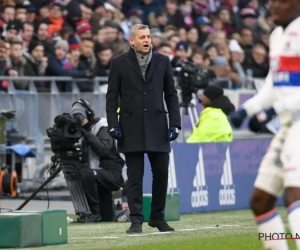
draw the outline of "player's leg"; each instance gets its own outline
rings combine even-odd
[[[284,185],[285,191],[284,196],[285,204],[287,208],[288,218],[289,227],[293,237],[300,237],[300,151],[300,122],[297,122],[289,129],[286,138],[281,155],[281,160],[283,164]],[[296,245],[298,250],[300,250],[300,241],[296,239]]]
[[[268,240],[271,238],[265,237],[276,233],[285,233],[285,229],[282,220],[275,207],[276,202],[278,197],[281,193],[283,188],[283,181],[281,163],[279,157],[278,151],[278,147],[280,147],[279,140],[280,133],[273,140],[270,146],[269,150],[263,159],[259,169],[257,178],[254,185],[254,189],[250,201],[250,205],[253,212],[255,216],[255,219],[257,224],[258,232],[265,236],[262,238],[265,249],[280,250],[288,250],[287,241],[276,241]]]

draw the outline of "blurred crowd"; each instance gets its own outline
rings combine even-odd
[[[151,31],[153,47],[158,52],[169,56],[170,60],[175,57],[182,61],[189,60],[200,66],[208,68],[218,77],[227,77],[233,82],[232,88],[243,88],[246,77],[265,78],[268,72],[269,35],[274,27],[268,8],[268,0],[114,0],[62,0],[58,1],[46,0],[2,0],[0,14],[0,76],[68,76],[73,78],[88,79],[77,83],[80,92],[93,92],[94,84],[91,79],[95,77],[108,77],[111,58],[128,50],[129,46],[129,30],[132,25],[142,23],[149,25]],[[14,80],[14,87],[19,90],[27,90],[29,86],[29,80]],[[43,80],[35,82],[38,91],[49,91],[49,83]],[[58,82],[59,90],[63,92],[71,91],[71,83],[65,82]],[[0,80],[0,91],[6,91],[9,85],[8,81]],[[99,83],[105,84],[105,81]]]

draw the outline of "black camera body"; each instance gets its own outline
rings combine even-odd
[[[198,66],[191,62],[185,62],[180,64],[181,69],[179,73],[178,78],[179,85],[182,91],[181,96],[182,94],[182,104],[184,107],[188,107],[192,99],[192,95],[193,93],[197,93],[199,89],[205,89],[208,85],[210,81],[210,77],[208,69]]]
[[[184,78],[182,79],[186,78],[191,81],[190,84],[194,90],[197,90],[206,88],[209,83],[210,78],[208,70],[202,67],[196,65],[191,62],[186,62],[181,65],[181,79]]]
[[[60,153],[68,151],[73,151],[76,149],[76,145],[82,136],[82,129],[81,124],[74,119],[69,113],[62,113],[64,114],[58,116],[54,118],[55,125],[52,127],[46,130],[47,134],[50,139],[51,146],[51,150],[55,153]]]

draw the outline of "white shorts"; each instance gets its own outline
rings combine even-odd
[[[264,191],[276,197],[279,197],[284,189],[288,187],[300,187],[300,120],[289,127],[282,127],[279,132],[275,136],[271,143],[267,152],[263,159],[259,168],[257,177],[254,184],[255,187]]]

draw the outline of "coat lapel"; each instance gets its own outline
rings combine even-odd
[[[146,72],[146,80],[149,80],[152,75],[156,69],[158,64],[157,57],[158,56],[157,53],[153,51],[152,56],[152,58],[149,65],[147,66],[149,67]]]
[[[135,51],[131,48],[130,48],[127,53],[125,57],[124,58],[126,62],[139,76],[143,79],[142,73],[140,68],[138,64],[137,57],[136,59]]]

